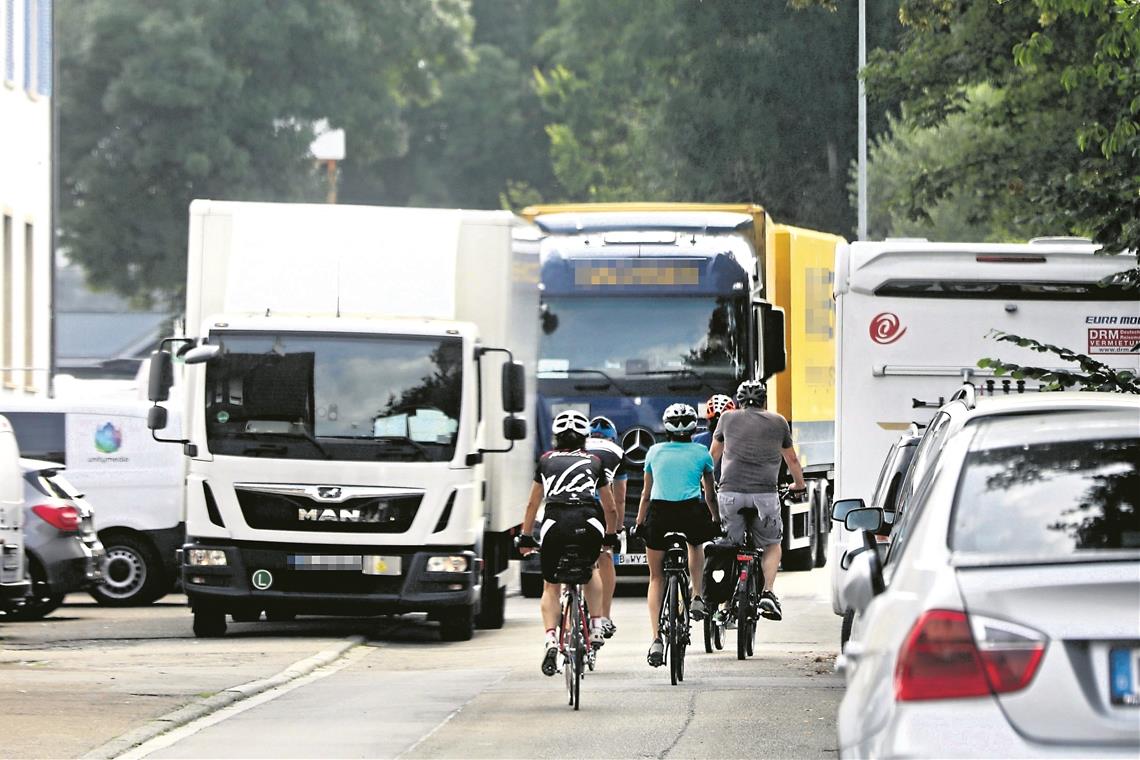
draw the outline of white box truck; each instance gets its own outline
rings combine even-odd
[[[533,417],[533,378],[538,326],[537,232],[509,212],[199,201],[191,203],[185,336],[169,339],[151,361],[152,430],[161,431],[176,358],[181,355],[184,445],[186,456],[186,543],[181,553],[182,575],[198,637],[224,634],[227,614],[237,621],[286,619],[299,613],[363,615],[426,612],[440,622],[444,640],[469,639],[476,621],[489,628],[502,626],[510,543],[530,486],[535,448],[524,421]]]
[[[0,612],[6,612],[18,606],[30,592],[31,585],[26,573],[23,526],[24,518],[24,483],[19,461],[20,454],[14,431],[6,418],[0,415]]]
[[[835,283],[837,347],[836,428],[836,499],[861,498],[869,504],[883,461],[893,442],[916,422],[924,426],[965,381],[973,382],[981,396],[1037,391],[1039,383],[999,377],[976,363],[987,356],[1029,366],[1062,368],[1059,358],[988,338],[995,329],[1082,352],[1115,368],[1140,372],[1140,355],[1132,349],[1140,340],[1140,301],[1135,290],[1099,284],[1106,278],[1136,266],[1135,255],[1097,255],[1098,246],[1075,238],[1043,238],[1024,244],[946,243],[907,239],[841,244],[836,252]],[[830,550],[833,609],[843,615],[838,596],[844,553],[861,545],[861,535],[837,525]]]

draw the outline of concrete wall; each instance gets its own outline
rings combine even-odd
[[[51,0],[0,0],[0,393],[45,394],[48,388],[50,359],[51,271],[50,213],[51,209]]]

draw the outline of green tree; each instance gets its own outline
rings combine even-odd
[[[62,224],[63,241],[69,256],[83,265],[92,284],[142,301],[159,292],[178,298],[184,278],[187,206],[192,198],[290,201],[321,198],[321,186],[307,152],[315,120],[324,119],[348,132],[348,165],[362,175],[407,148],[406,109],[437,97],[440,77],[467,64],[471,23],[464,0],[281,0],[272,4],[207,0],[158,4],[137,0],[90,0],[60,4]]]

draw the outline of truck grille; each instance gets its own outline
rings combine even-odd
[[[336,533],[402,533],[409,529],[422,502],[422,495],[378,496],[366,496],[346,499],[337,503],[316,500],[303,495],[262,492],[237,488],[236,493],[245,522],[252,528],[257,529]]]

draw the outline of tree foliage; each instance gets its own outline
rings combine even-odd
[[[142,300],[159,291],[177,295],[184,279],[186,213],[190,199],[315,200],[323,194],[307,153],[314,121],[324,119],[348,132],[348,151],[361,174],[375,169],[384,159],[406,152],[408,140],[407,108],[437,98],[441,77],[467,64],[471,21],[464,0],[321,0],[282,0],[272,3],[201,0],[179,3],[154,3],[143,0],[90,0],[60,4],[62,219],[63,242],[70,257],[82,264],[92,284]]]
[[[1132,370],[1118,370],[1102,362],[1069,349],[1001,331],[995,330],[988,336],[999,342],[1007,342],[1032,351],[1057,357],[1068,364],[1075,365],[1071,370],[1041,368],[1003,362],[995,358],[984,358],[978,361],[978,367],[992,369],[997,377],[1007,376],[1016,380],[1030,379],[1039,381],[1045,390],[1062,390],[1069,389],[1140,394],[1140,378]],[[1132,350],[1140,350],[1139,345]]]

